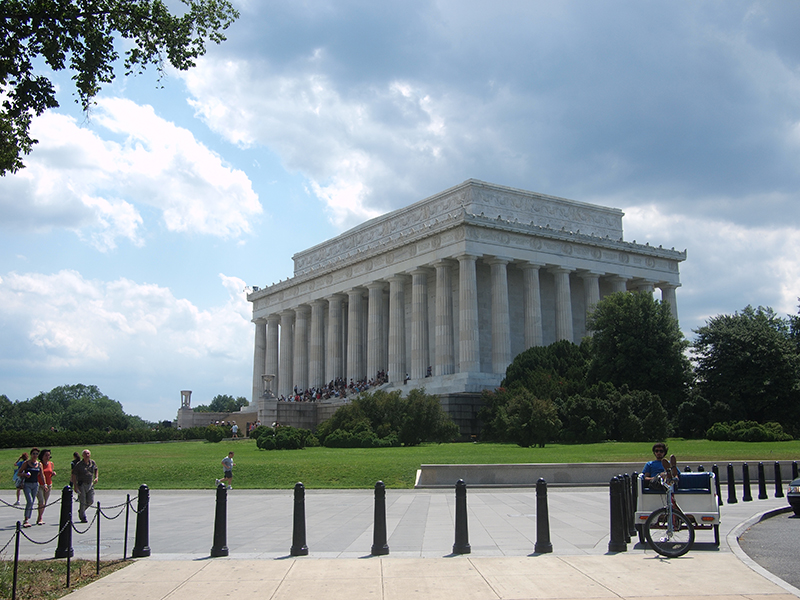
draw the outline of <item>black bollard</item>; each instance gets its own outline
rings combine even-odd
[[[136,528],[135,535],[135,541],[131,556],[135,558],[150,556],[151,552],[149,545],[149,487],[145,484],[141,484],[138,491]]]
[[[782,482],[780,464],[778,461],[775,461],[774,466],[775,492],[775,498],[784,498],[784,493],[782,487]]]
[[[623,515],[623,532],[626,544],[631,543],[631,534],[629,528],[629,524],[631,513],[629,487],[629,474],[620,475],[622,497]]]
[[[692,472],[692,470],[690,466],[688,465],[686,465],[684,469],[684,472]]]
[[[792,464],[792,479],[797,479],[798,477],[798,466],[797,461],[793,461]]]
[[[65,486],[62,490],[59,529],[58,544],[55,553],[55,558],[62,558],[71,557],[75,554],[72,545],[72,490],[70,486]]]
[[[373,542],[371,552],[373,556],[389,554],[389,548],[387,542],[386,511],[385,497],[386,495],[385,485],[382,481],[378,481],[375,485],[374,492],[374,519]]]
[[[309,552],[306,543],[305,501],[305,491],[304,486],[301,482],[297,482],[294,488],[293,536],[292,545],[290,551],[290,556],[306,556]]]
[[[608,552],[624,552],[628,550],[625,541],[623,521],[622,494],[622,483],[618,477],[611,478],[609,486],[610,502],[610,540],[608,546]]]
[[[758,482],[759,490],[758,499],[767,499],[768,497],[766,490],[765,470],[764,467],[763,462],[759,462],[758,467]]]
[[[229,555],[229,550],[227,546],[227,490],[224,484],[220,483],[216,489],[216,501],[213,542],[210,552],[210,557],[224,557]]]
[[[638,532],[636,528],[636,516],[635,514],[638,503],[639,485],[639,480],[638,473],[634,472],[632,475],[631,488],[633,512],[631,520],[632,531],[631,535],[633,536],[637,534]]]
[[[537,480],[536,489],[536,498],[537,502],[536,517],[536,532],[537,538],[534,548],[534,552],[538,554],[550,553],[554,550],[550,539],[549,524],[549,513],[547,497],[547,485],[545,479],[541,478]]]
[[[698,472],[705,472],[704,466],[703,465],[699,465],[697,469]]]
[[[455,508],[455,542],[453,548],[453,554],[469,554],[471,550],[468,538],[468,528],[467,505],[466,483],[460,479],[455,486],[456,503]]]
[[[727,478],[728,496],[727,500],[728,504],[734,504],[738,502],[736,494],[735,483],[734,468],[731,462],[727,467]]]
[[[718,466],[715,463],[712,468],[712,472],[714,473],[715,477],[715,482],[716,490],[718,498],[718,506],[722,506],[724,503],[722,499],[720,485],[720,478]]]
[[[749,467],[747,462],[744,462],[742,466],[743,482],[743,501],[748,502],[753,500],[751,492],[749,472]]]

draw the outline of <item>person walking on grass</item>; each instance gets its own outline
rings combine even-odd
[[[227,486],[227,489],[232,489],[232,469],[235,465],[233,460],[234,452],[230,451],[227,457],[223,458],[221,462],[224,470],[224,475],[222,480],[216,478],[216,483],[217,487],[220,483]]]
[[[91,459],[91,453],[88,449],[82,450],[82,459],[73,465],[71,480],[74,489],[77,489],[79,502],[79,509],[78,514],[81,523],[87,523],[86,512],[86,508],[94,504],[94,490],[93,485],[98,482],[99,474],[99,470],[95,461]]]

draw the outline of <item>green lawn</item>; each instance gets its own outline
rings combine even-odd
[[[553,444],[543,448],[522,448],[512,444],[425,444],[418,447],[374,449],[345,449],[311,448],[288,451],[261,451],[249,440],[226,441],[216,444],[201,441],[90,446],[100,470],[99,489],[135,490],[144,482],[152,489],[192,489],[209,488],[222,473],[221,460],[229,450],[235,451],[234,487],[248,489],[288,489],[301,480],[307,488],[370,488],[380,479],[390,488],[412,488],[417,468],[422,464],[469,464],[607,462],[644,462],[652,457],[649,443],[609,443],[574,445]],[[691,440],[669,439],[670,452],[678,455],[679,461],[700,460],[722,465],[732,460],[765,461],[800,459],[800,441],[769,443],[713,442],[706,440]],[[57,474],[53,485],[59,489],[67,483],[72,452],[82,448],[53,448],[53,456]],[[11,488],[12,467],[21,450],[0,450],[0,463],[9,467],[0,481],[7,488]]]

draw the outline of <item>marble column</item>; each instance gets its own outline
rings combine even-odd
[[[406,374],[405,353],[405,311],[404,286],[406,277],[396,275],[389,278],[390,291],[389,296],[388,374],[390,382],[396,385],[402,385]]]
[[[674,285],[665,283],[661,283],[657,286],[661,288],[662,296],[662,303],[666,303],[670,306],[670,311],[673,317],[678,321],[678,316],[676,292],[677,285]]]
[[[587,271],[578,273],[583,282],[584,294],[585,315],[587,323],[590,316],[600,299],[599,278],[601,274],[595,272]],[[585,327],[584,335],[589,336],[593,335],[592,331]]]
[[[279,326],[281,318],[276,314],[272,314],[267,317],[266,344],[266,353],[265,374],[274,376],[274,378],[271,384],[272,393],[277,395],[278,385],[279,361]]]
[[[294,351],[293,370],[294,380],[293,385],[296,386],[301,393],[308,388],[309,347],[308,342],[310,311],[309,306],[301,305],[295,309],[295,330]]]
[[[523,271],[524,334],[525,344],[526,348],[543,345],[543,336],[541,294],[539,272],[541,265],[531,263],[527,263],[520,266]]]
[[[624,276],[616,275],[609,278],[612,286],[612,293],[623,292],[627,292],[627,282],[629,278]]]
[[[348,324],[347,347],[347,377],[348,381],[357,382],[364,377],[365,373],[364,360],[364,348],[362,344],[362,323],[363,289],[356,288],[351,290],[347,291],[348,299]]]
[[[644,293],[648,293],[652,295],[654,292],[654,281],[644,280],[637,284],[637,291]]]
[[[491,266],[491,302],[492,324],[492,367],[494,373],[505,373],[508,366],[511,362],[511,347],[509,301],[508,290],[507,267],[509,260],[502,258],[493,258],[486,261]]]
[[[254,357],[253,368],[252,395],[252,402],[254,403],[261,397],[263,390],[262,375],[264,374],[266,351],[266,325],[267,321],[264,319],[255,319],[255,328]]]
[[[295,314],[293,310],[287,310],[279,313],[281,318],[280,329],[279,383],[278,396],[289,396],[293,391],[293,341],[294,337],[293,326]]]
[[[411,379],[421,379],[425,377],[430,361],[428,326],[428,309],[427,286],[428,270],[424,268],[419,268],[411,271],[412,281],[411,324],[411,370],[410,375]]]
[[[480,356],[478,310],[476,264],[477,256],[466,254],[457,257],[459,262],[459,372],[465,373],[474,372],[480,372]]]
[[[326,383],[325,378],[324,362],[325,357],[324,336],[324,314],[327,303],[323,300],[319,299],[311,302],[311,325],[309,359],[309,387],[318,387]]]
[[[343,295],[335,294],[328,297],[328,327],[326,364],[326,383],[343,376],[342,343],[342,309]]]
[[[564,267],[557,267],[549,270],[553,275],[555,286],[555,304],[556,320],[555,324],[556,336],[556,341],[567,340],[574,343],[573,334],[572,312],[571,299],[571,290],[569,276],[572,270]]]
[[[384,346],[383,341],[383,297],[385,286],[385,282],[372,282],[366,286],[368,290],[368,311],[367,334],[367,378],[375,378],[379,370],[383,369],[384,359],[382,355]]]
[[[433,263],[436,270],[436,304],[435,327],[435,349],[434,374],[438,376],[454,373],[454,342],[453,319],[452,276],[452,263],[446,260]]]

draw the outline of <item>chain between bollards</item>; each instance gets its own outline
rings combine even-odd
[[[305,502],[305,489],[303,483],[297,482],[294,488],[293,538],[293,542],[290,551],[290,556],[307,556],[309,551],[306,542]]]
[[[386,511],[386,507],[385,498],[386,494],[385,485],[382,481],[378,481],[375,485],[374,492],[374,518],[373,541],[371,550],[371,554],[375,556],[389,554],[389,548],[387,542]]]

